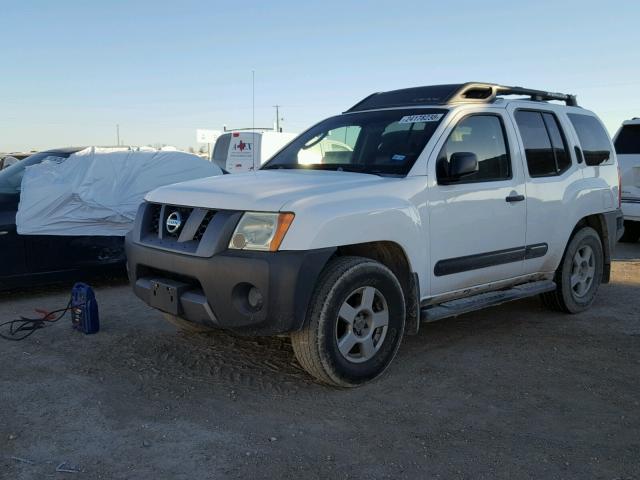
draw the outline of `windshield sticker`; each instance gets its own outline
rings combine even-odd
[[[402,124],[411,123],[435,122],[440,120],[444,114],[424,114],[420,115],[413,115],[405,116],[400,119],[398,123]]]
[[[402,161],[407,157],[404,155],[396,154],[391,157],[391,160],[396,161]]]

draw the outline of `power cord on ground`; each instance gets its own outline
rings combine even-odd
[[[0,329],[8,327],[8,334],[0,332],[0,338],[12,341],[20,341],[26,339],[36,331],[44,327],[49,323],[54,323],[61,319],[71,309],[72,301],[71,298],[66,307],[61,309],[55,310],[50,312],[41,310],[35,310],[43,315],[41,318],[29,318],[22,316],[18,319],[11,320],[0,324]]]

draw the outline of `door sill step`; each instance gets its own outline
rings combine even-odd
[[[421,309],[421,322],[431,322],[460,315],[488,307],[541,294],[546,292],[550,292],[556,289],[556,283],[550,280],[543,280],[519,285],[509,289],[497,291],[488,292],[464,298],[454,300]]]

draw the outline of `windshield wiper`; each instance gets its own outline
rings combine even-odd
[[[279,165],[268,165],[260,168],[261,170],[280,169],[296,169],[301,168],[301,166],[297,164],[287,164],[283,165],[281,164]]]
[[[282,164],[280,165],[270,165],[262,167],[261,170],[280,169],[302,169],[311,170],[334,171],[344,171],[354,173],[373,174],[371,175],[383,176],[387,172],[382,169],[368,169],[367,165],[355,164],[308,164],[310,165],[302,164]]]

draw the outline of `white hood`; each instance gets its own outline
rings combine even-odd
[[[377,190],[380,186],[399,180],[392,178],[385,178],[373,175],[340,171],[298,170],[261,170],[254,172],[219,176],[206,178],[165,186],[152,191],[145,197],[146,201],[176,205],[232,210],[273,211],[296,211],[296,204],[302,201],[306,203],[329,198],[333,195],[343,195],[346,191],[363,188],[367,190],[372,187]]]

